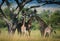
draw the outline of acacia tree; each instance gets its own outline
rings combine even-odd
[[[8,31],[9,33],[13,32],[14,33],[16,29],[17,24],[18,22],[17,21],[19,20],[13,20],[18,18],[15,17],[18,16],[20,11],[24,8],[25,5],[34,0],[14,0],[17,4],[18,5],[15,10],[13,11],[10,10],[10,4],[9,0],[2,0],[1,4],[0,5],[0,12],[1,14],[0,15],[6,23],[8,27]],[[44,4],[36,6],[31,6],[29,9],[31,8],[38,7],[42,6],[46,4],[51,4],[55,3],[56,4],[60,4],[60,2],[50,1],[48,1],[36,0],[38,3],[44,2]],[[10,11],[10,21],[7,17],[7,15],[5,15],[5,14],[2,9],[3,8],[1,8],[4,3],[5,2],[8,7],[8,8]],[[14,11],[18,9],[18,13],[16,14],[14,14]]]

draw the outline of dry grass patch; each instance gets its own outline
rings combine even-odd
[[[59,39],[60,36],[60,32],[59,34],[60,30],[59,32],[58,30],[56,36],[54,33],[51,37],[47,38],[48,37],[44,38],[40,36],[40,32],[37,30],[34,31],[34,29],[31,33],[31,36],[30,37],[26,36],[21,36],[17,34],[17,33],[16,31],[15,35],[9,35],[8,36],[7,31],[2,31],[2,33],[0,35],[0,41],[60,41],[60,37]],[[57,37],[58,37],[58,38],[57,39]]]

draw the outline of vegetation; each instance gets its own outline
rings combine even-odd
[[[39,30],[32,30],[31,35],[30,37],[26,36],[21,36],[17,34],[17,30],[15,33],[15,35],[11,35],[9,36],[8,32],[5,30],[1,29],[2,33],[0,35],[0,41],[60,41],[60,30],[56,30],[57,34],[51,33],[53,34],[49,37],[43,38],[45,37],[41,37]],[[13,37],[12,38],[12,36],[13,36]]]
[[[40,16],[47,24],[51,24],[53,28],[55,28],[55,29],[58,28],[59,29],[60,26],[59,24],[60,24],[60,21],[59,20],[60,20],[60,11],[50,12],[49,10],[45,11],[44,10],[41,12],[41,14],[38,14],[38,16]],[[32,22],[32,29],[36,30],[36,29],[39,29],[39,25],[37,21],[33,20],[33,22]],[[0,28],[3,27],[7,25],[5,24],[4,20],[2,21],[2,19],[0,19]],[[21,18],[22,17],[20,13],[20,16],[18,16],[18,20],[20,21],[21,20]],[[27,15],[31,14],[30,11],[32,12],[31,10],[27,12],[28,14]],[[4,12],[7,12],[8,10],[7,9],[4,9]],[[51,15],[49,20],[49,15]],[[9,14],[8,14],[8,17],[9,17]],[[25,8],[24,10],[26,10]],[[28,18],[26,20],[28,20]],[[49,23],[49,22],[51,22]],[[8,12],[9,13],[9,12]],[[29,12],[29,13],[28,12]],[[37,26],[36,26],[37,25]]]
[[[60,25],[59,27],[60,21],[59,22],[60,19],[60,11],[56,10],[58,11],[52,12],[48,10],[47,11],[43,10],[40,15],[40,16],[47,24],[51,24],[53,28],[56,28],[54,29],[58,28],[59,29]],[[57,26],[58,26],[58,27],[57,28]]]
[[[57,2],[54,0],[54,1],[48,1],[48,0],[45,1],[42,1],[42,0],[36,0],[37,1],[37,3],[43,3],[44,4],[38,5],[38,6],[31,6],[30,8],[24,8],[25,5],[33,1],[33,0],[21,0],[19,1],[19,0],[14,0],[14,2],[11,2],[11,0],[9,1],[9,0],[1,0],[2,2],[0,2],[0,41],[60,41],[60,33],[59,32],[60,32],[60,11],[55,11],[55,12],[52,12],[48,10],[46,12],[44,9],[40,14],[37,14],[37,12],[36,9],[33,10],[31,10],[31,8],[36,8],[36,7],[39,7],[47,4],[57,4],[60,5],[60,2]],[[23,23],[29,20],[30,17],[32,19],[31,16],[35,18],[32,20],[32,27],[31,27],[31,36],[23,36],[19,34],[19,35],[17,34],[18,31],[15,29],[18,28],[19,31],[20,31],[20,21],[22,25],[22,22],[21,22],[23,18],[22,17],[25,17],[26,18],[26,21],[23,21]],[[44,38],[44,37],[41,37],[41,34],[43,34],[45,29],[50,24],[54,30],[55,28],[56,34],[55,34],[52,32],[50,37],[46,37]],[[13,3],[16,2],[17,5],[17,7],[13,9],[11,7]],[[4,9],[2,8],[2,6],[4,4],[4,5],[7,5],[7,7]],[[28,25],[26,26],[30,26],[31,24]],[[19,24],[19,27],[18,27],[18,24]],[[25,24],[24,25],[26,27]],[[31,23],[31,22],[28,22]],[[13,35],[12,35],[13,32]],[[30,30],[29,31],[30,32]],[[4,3],[5,2],[5,3]],[[42,28],[42,29],[41,28]],[[41,29],[41,30],[40,30]],[[41,32],[40,32],[41,31]],[[12,32],[12,33],[11,32]]]

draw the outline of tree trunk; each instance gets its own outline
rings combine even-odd
[[[13,33],[14,35],[16,28],[16,24],[17,26],[16,22],[13,26],[13,23],[7,19],[3,17],[3,19],[4,19],[6,23],[8,28],[8,32],[9,34]]]

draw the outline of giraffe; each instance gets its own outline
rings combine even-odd
[[[23,17],[21,29],[21,32],[23,35],[27,33],[25,24],[26,18],[26,13],[23,9],[22,13]]]
[[[36,9],[35,8],[34,10],[35,18],[38,22],[40,24],[40,28],[41,36],[44,36],[44,32],[46,27],[49,26],[40,18],[42,17],[37,16],[36,12],[37,13]]]
[[[50,27],[52,26],[47,24],[43,21],[44,20],[40,18],[42,17],[37,16],[36,12],[37,12],[35,8],[34,12],[36,20],[39,22],[40,26],[40,27],[41,36],[44,36],[45,37],[48,32],[49,37],[51,34],[51,32],[55,31],[54,32],[56,35],[56,31],[52,30],[54,29]]]
[[[34,17],[32,16],[31,16],[28,21],[27,20],[25,27],[26,25],[26,29],[28,32],[29,37],[31,32],[32,21]]]
[[[21,21],[19,22],[18,23],[17,27],[18,35],[19,33],[22,34],[22,31],[26,31],[23,33],[27,33],[28,36],[30,36],[31,31],[32,21],[34,17],[31,15],[29,16],[31,17],[29,17],[27,22],[25,22],[24,18],[25,20],[25,16],[22,20],[22,23]],[[24,23],[23,24],[23,22],[24,22]]]
[[[41,37],[42,36],[44,36],[44,32],[47,26],[48,26],[39,16],[35,16],[36,20],[39,22],[40,26]]]

